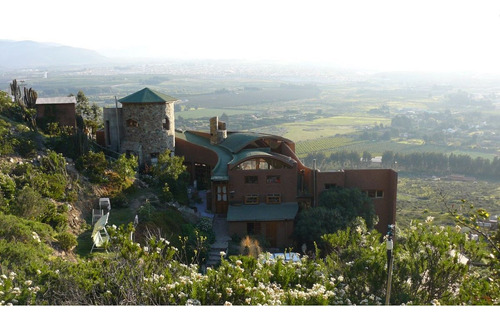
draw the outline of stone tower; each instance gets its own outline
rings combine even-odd
[[[167,149],[174,151],[175,145],[175,130],[174,103],[177,99],[161,93],[152,90],[148,88],[143,89],[119,100],[118,101],[122,104],[121,119],[124,130],[120,148],[121,153],[133,154],[139,157],[139,164],[148,164],[155,163],[159,155]]]

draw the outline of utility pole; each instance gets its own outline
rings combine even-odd
[[[386,244],[387,250],[387,271],[388,273],[387,278],[386,299],[385,304],[388,305],[390,304],[391,284],[392,280],[393,258],[393,245],[394,229],[395,225],[394,224],[390,224],[389,226],[388,224],[387,240]]]
[[[119,153],[120,153],[120,131],[119,127],[120,125],[118,113],[118,105],[117,98],[115,95],[115,111],[116,119],[117,137],[117,148],[116,152]]]

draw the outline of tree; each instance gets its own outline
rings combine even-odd
[[[370,152],[366,151],[364,151],[363,154],[362,159],[363,157],[363,163],[365,163],[365,165],[369,165],[371,163],[372,155]]]
[[[305,243],[311,249],[313,242],[320,243],[321,235],[333,233],[346,228],[354,222],[359,217],[365,220],[368,228],[372,229],[375,225],[376,217],[372,200],[364,193],[357,189],[345,188],[338,187],[325,190],[320,194],[318,207],[311,208],[298,213],[295,222],[294,237],[298,245]]]
[[[184,161],[184,157],[175,156],[171,156],[171,151],[167,149],[167,150],[160,154],[158,158],[158,162],[153,166],[152,171],[156,183],[162,190],[163,196],[162,196],[165,201],[169,201],[174,198],[181,203],[188,203],[187,188],[189,174],[185,171],[186,167],[183,163]]]
[[[319,206],[332,210],[334,209],[339,211],[344,221],[344,226],[346,226],[358,216],[364,219],[368,228],[372,229],[376,223],[376,218],[373,202],[368,196],[367,194],[356,188],[350,188],[336,187],[325,190],[321,193],[319,199]]]
[[[160,184],[168,181],[166,180],[177,180],[182,173],[186,170],[186,166],[183,163],[185,158],[177,156],[171,156],[171,151],[167,149],[167,150],[161,153],[158,158],[158,162],[153,166],[152,170],[153,174],[158,180]]]
[[[102,108],[95,103],[89,104],[89,100],[85,95],[83,91],[80,90],[77,94],[76,99],[77,102],[76,107],[76,111],[77,115],[81,116],[84,122],[85,128],[89,128],[94,135],[100,125],[102,117]]]

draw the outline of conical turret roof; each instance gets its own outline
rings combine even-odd
[[[119,100],[117,100],[121,103],[160,103],[177,101],[178,99],[172,97],[167,95],[150,89],[146,87],[143,89]]]

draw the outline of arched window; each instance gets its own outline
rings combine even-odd
[[[283,169],[287,169],[291,168],[291,166],[279,160],[271,158],[253,158],[255,159],[250,159],[243,162],[236,166],[234,170],[264,170]]]
[[[138,123],[137,121],[132,119],[128,119],[126,122],[127,127],[138,127]]]

